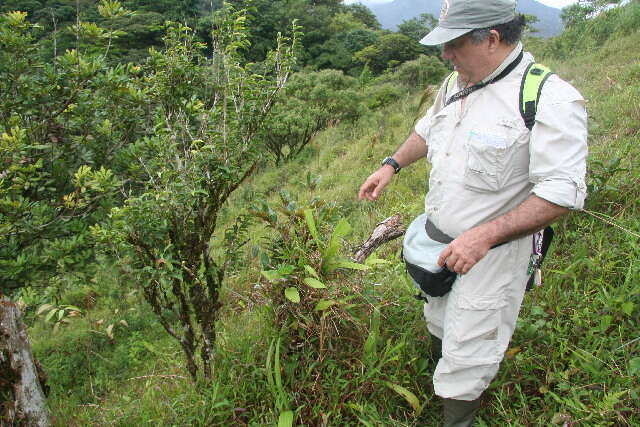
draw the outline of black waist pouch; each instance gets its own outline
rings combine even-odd
[[[450,271],[445,266],[441,271],[434,273],[406,261],[405,258],[405,263],[407,271],[410,276],[419,287],[421,291],[430,296],[435,297],[441,297],[448,293],[452,288],[457,276],[457,273]]]
[[[403,245],[403,259],[408,273],[417,288],[426,296],[439,297],[446,295],[451,289],[456,279],[457,274],[437,265],[436,261],[441,252],[453,239],[436,229],[430,222],[426,214],[422,214],[410,224],[405,235]]]
[[[436,265],[435,261],[443,249],[455,239],[439,230],[428,218],[426,214],[422,214],[411,223],[407,230],[403,244],[403,256],[407,271],[414,283],[424,294],[434,297],[440,297],[446,295],[451,289],[457,277],[457,273],[450,271],[446,267],[440,268]],[[501,243],[490,248],[493,249],[505,243]],[[435,271],[428,270],[427,266]]]

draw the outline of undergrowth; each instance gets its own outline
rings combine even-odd
[[[178,345],[165,335],[139,297],[128,289],[126,277],[118,277],[106,267],[97,283],[77,293],[67,303],[95,302],[80,308],[86,313],[52,334],[51,326],[36,318],[31,329],[35,352],[49,374],[50,404],[56,425],[274,425],[286,411],[292,411],[297,425],[336,425],[396,426],[439,425],[440,407],[431,386],[428,335],[412,286],[407,282],[399,255],[400,241],[391,242],[377,250],[376,257],[388,261],[367,271],[338,270],[321,278],[327,289],[305,289],[302,280],[283,277],[282,287],[301,286],[300,295],[314,302],[302,311],[281,296],[260,271],[277,270],[274,258],[288,259],[302,275],[306,264],[318,271],[321,263],[310,254],[322,255],[312,240],[289,241],[273,227],[255,225],[237,268],[229,274],[223,294],[213,383],[193,385],[181,360]],[[639,144],[640,129],[640,32],[621,21],[617,34],[603,38],[594,33],[595,44],[579,56],[566,55],[576,34],[568,33],[537,53],[537,59],[574,84],[588,100],[590,118],[589,195],[585,209],[618,227],[584,212],[575,212],[556,225],[557,238],[545,266],[545,285],[526,294],[517,329],[498,375],[486,394],[479,414],[481,426],[611,425],[624,426],[640,425],[640,343],[637,336],[640,307],[640,242],[636,234],[640,228]],[[259,172],[232,199],[222,215],[229,221],[261,197],[272,207],[280,204],[280,190],[286,190],[301,207],[320,199],[337,207],[338,214],[319,225],[322,240],[328,239],[340,218],[346,218],[353,230],[339,250],[348,256],[382,219],[399,212],[407,222],[422,210],[427,170],[424,162],[401,172],[378,203],[357,202],[357,187],[406,136],[420,113],[416,94],[383,109],[366,115],[354,123],[338,124],[317,135],[297,160]],[[305,221],[293,221],[284,227],[298,238],[309,232]],[[304,262],[294,258],[292,242],[308,249]],[[313,310],[319,299],[341,300],[325,310]],[[111,338],[105,331],[106,324],[122,321]]]

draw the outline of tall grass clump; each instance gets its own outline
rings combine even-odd
[[[635,2],[629,4],[602,11],[596,16],[586,19],[579,24],[569,26],[561,35],[550,40],[544,47],[546,53],[560,59],[568,59],[580,53],[585,53],[601,47],[607,40],[620,38],[634,33],[640,26],[640,3]]]

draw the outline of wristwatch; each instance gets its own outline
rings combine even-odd
[[[395,160],[391,157],[388,157],[384,158],[381,164],[381,166],[388,165],[392,166],[394,169],[394,173],[397,174],[401,169],[401,168],[397,161]]]

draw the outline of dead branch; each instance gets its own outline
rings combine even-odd
[[[381,245],[387,242],[395,239],[403,235],[406,230],[403,225],[400,214],[396,214],[377,224],[377,225],[368,239],[358,248],[353,257],[354,261],[358,263],[363,263],[367,257]]]

